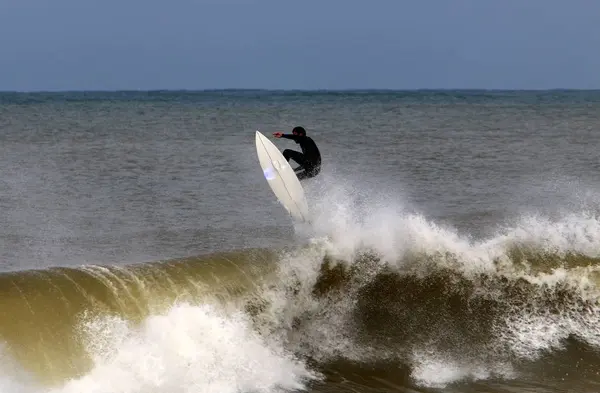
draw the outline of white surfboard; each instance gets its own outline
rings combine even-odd
[[[256,131],[255,140],[258,158],[264,174],[274,194],[291,216],[300,221],[308,221],[308,208],[303,188],[294,171],[277,147],[259,131]]]

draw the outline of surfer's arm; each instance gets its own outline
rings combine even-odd
[[[281,134],[280,138],[290,139],[296,142],[298,141],[299,136],[291,134]]]
[[[295,141],[296,141],[297,136],[292,134],[285,134],[281,132],[274,132],[273,135],[276,138],[282,138],[291,139]]]

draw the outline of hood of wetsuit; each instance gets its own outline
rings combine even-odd
[[[298,126],[293,128],[292,133],[296,133],[301,136],[306,136],[306,130],[302,127]]]

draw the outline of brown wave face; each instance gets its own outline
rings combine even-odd
[[[297,250],[293,254],[264,250],[249,250],[174,261],[168,261],[122,267],[86,266],[0,274],[1,307],[0,336],[5,343],[5,351],[42,384],[59,386],[67,380],[85,375],[93,366],[86,337],[81,332],[81,320],[92,317],[118,316],[138,324],[182,301],[194,305],[215,304],[225,309],[240,310],[249,316],[255,330],[269,339],[282,342],[286,349],[326,378],[308,385],[316,391],[421,391],[444,385],[446,391],[509,390],[536,387],[537,392],[600,383],[597,373],[600,317],[596,289],[598,260],[576,255],[562,255],[515,248],[509,252],[510,264],[498,262],[495,269],[475,272],[463,270],[452,255],[412,255],[388,265],[372,252],[356,255],[353,261],[335,260],[320,252]]]
[[[202,257],[121,267],[109,266],[89,266],[6,273],[0,275],[0,336],[5,343],[5,349],[22,367],[45,383],[62,383],[65,379],[79,376],[87,372],[92,365],[88,356],[85,339],[79,332],[81,318],[93,316],[119,316],[133,322],[139,322],[150,315],[162,312],[174,303],[184,301],[195,305],[210,299],[215,302],[226,302],[245,293],[251,293],[262,280],[267,279],[273,268],[274,253],[263,250],[250,250]]]

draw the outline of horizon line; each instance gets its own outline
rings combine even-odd
[[[90,89],[39,90],[0,90],[0,94],[48,94],[71,93],[200,93],[223,92],[277,92],[286,93],[290,92],[323,93],[374,92],[483,92],[550,92],[554,91],[567,92],[587,92],[600,91],[600,88],[530,88],[526,89],[508,88],[460,88],[455,88],[350,88],[328,89],[320,88],[307,89],[295,88],[281,89],[259,88],[217,88],[195,89]]]

